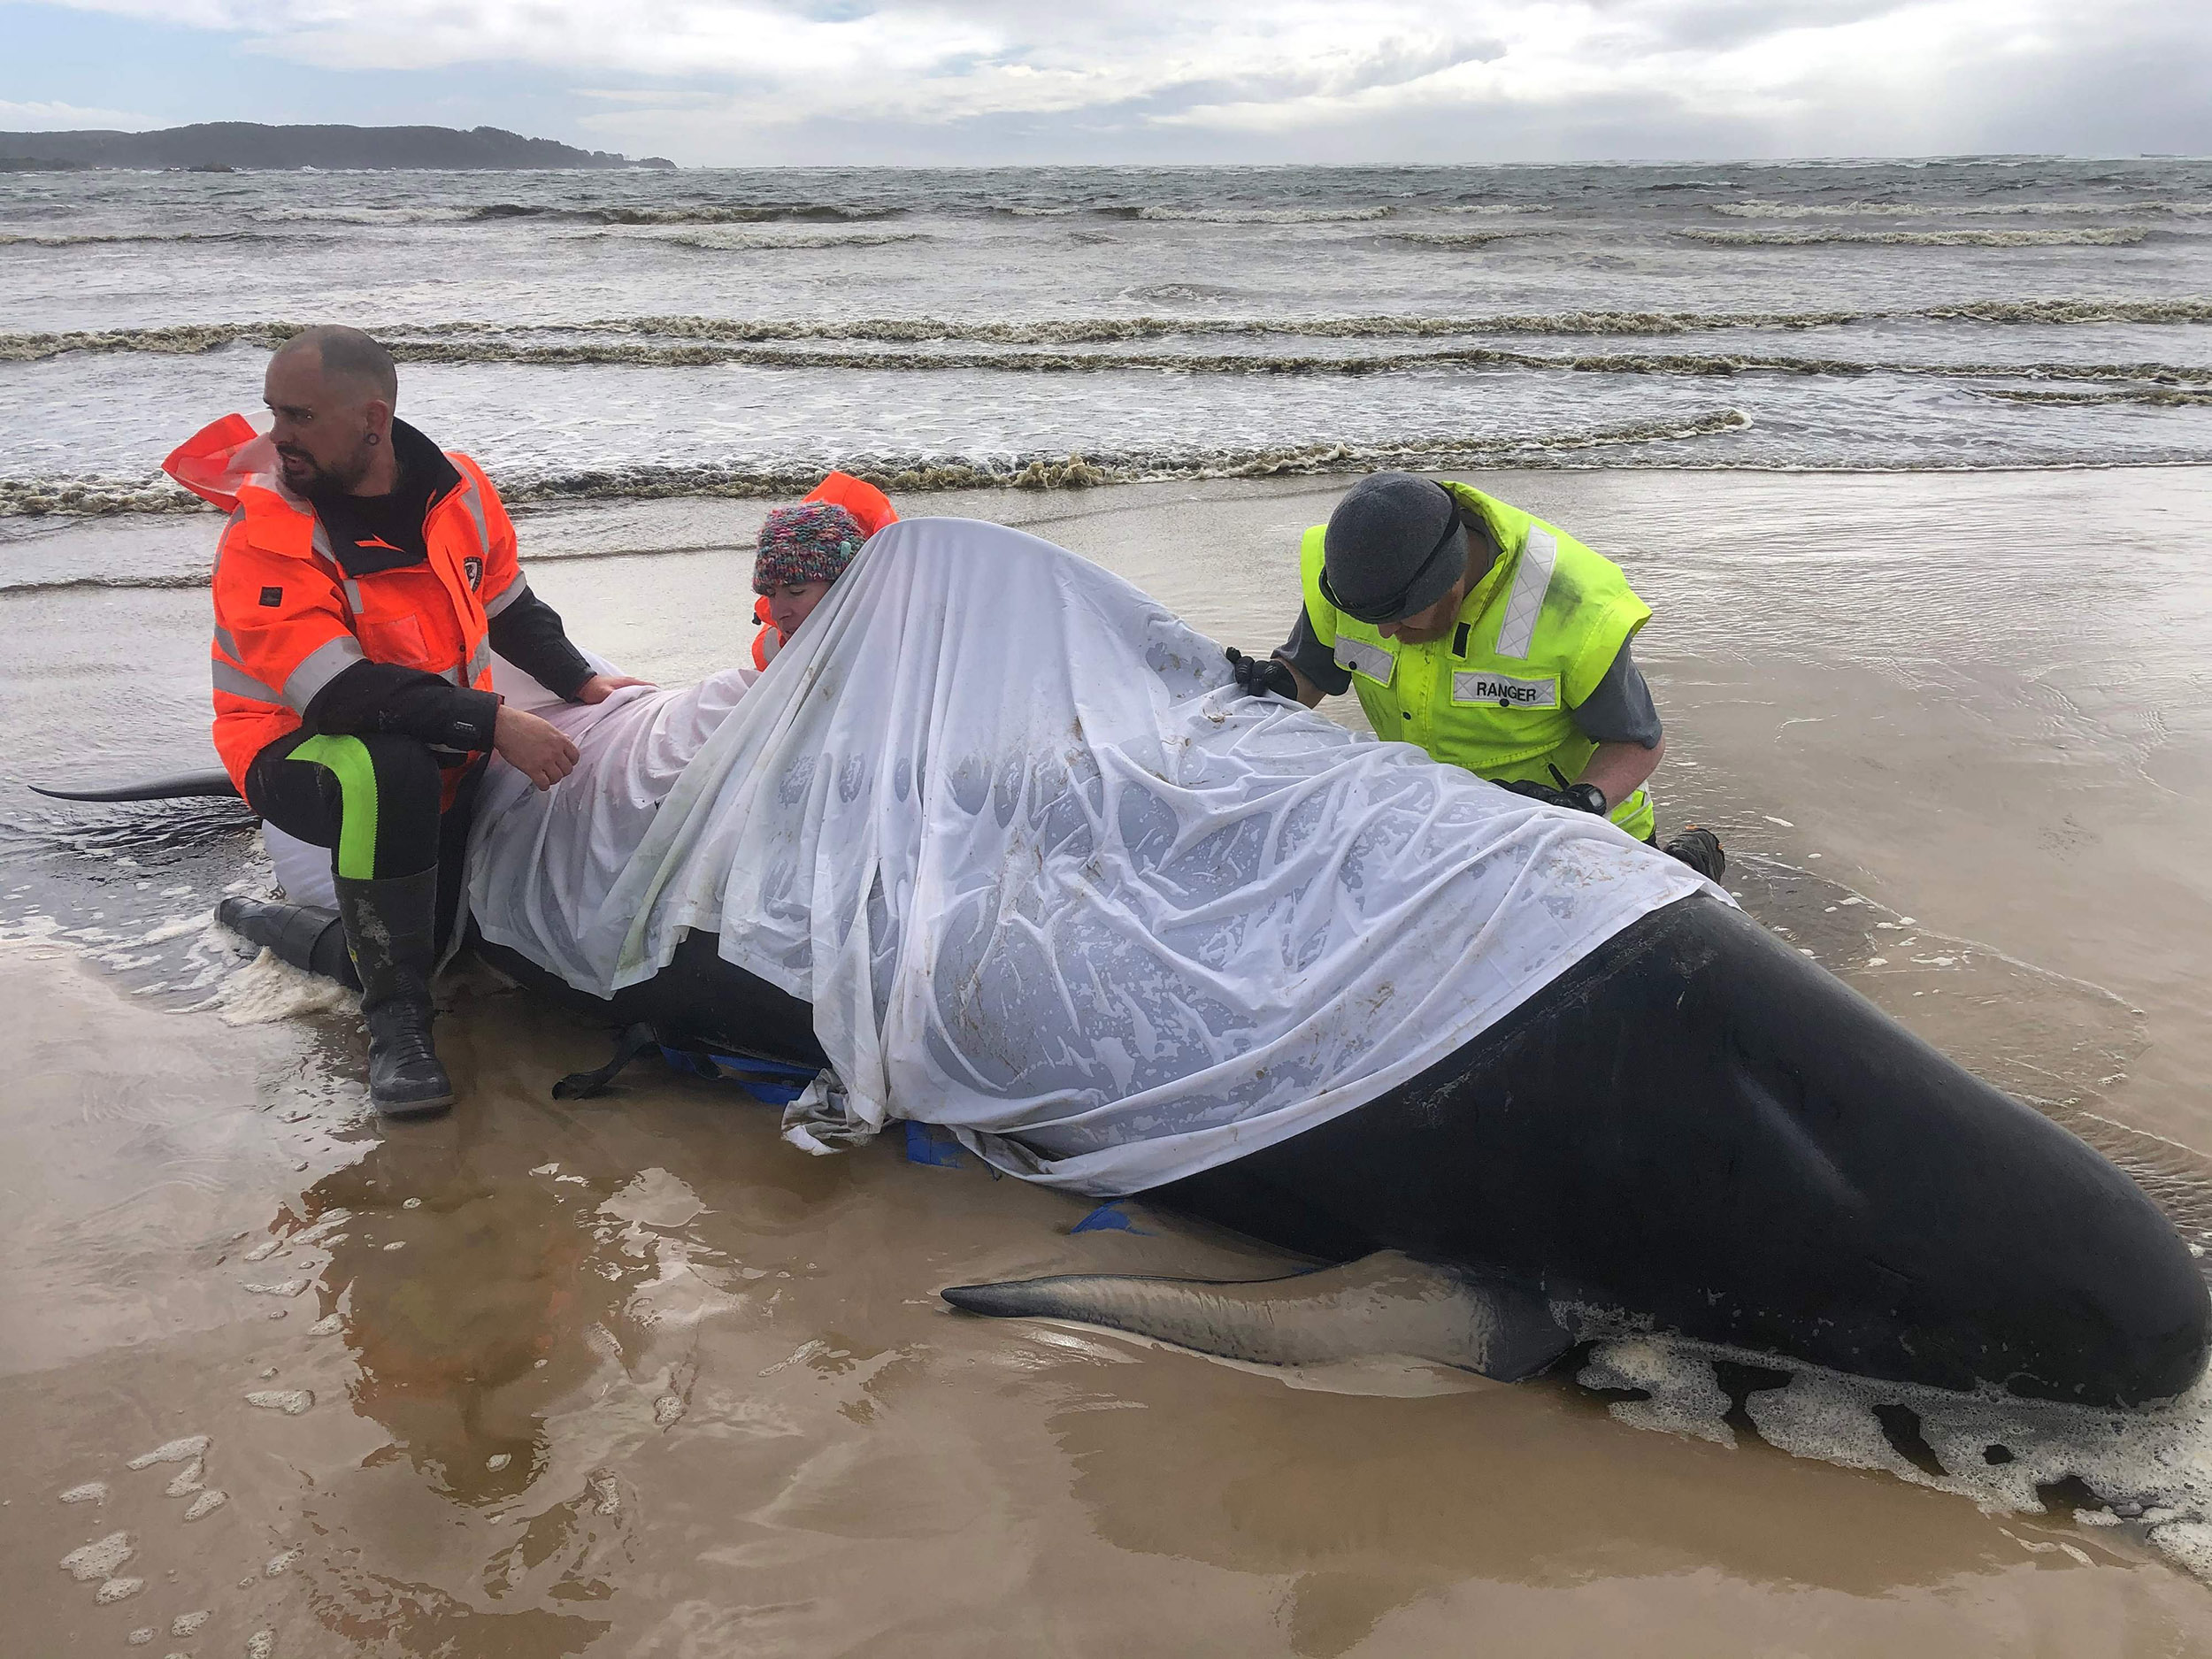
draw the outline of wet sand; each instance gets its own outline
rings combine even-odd
[[[548,1084],[603,1058],[607,1042],[474,974],[456,979],[440,1038],[469,1098],[451,1120],[387,1133],[364,1114],[356,1022],[330,1012],[252,1025],[294,988],[234,978],[225,1010],[188,1011],[233,965],[202,930],[145,942],[210,903],[244,849],[216,835],[168,868],[121,839],[14,853],[0,1004],[13,1077],[0,1127],[0,1575],[14,1652],[194,1652],[455,1654],[1494,1652],[2146,1654],[2212,1651],[2212,1594],[2126,1527],[2085,1527],[2066,1512],[1996,1514],[1886,1474],[1632,1426],[1564,1377],[1509,1389],[1398,1368],[1286,1379],[1095,1333],[954,1317],[935,1298],[945,1283],[1071,1269],[1263,1276],[1280,1260],[1134,1207],[1138,1232],[1072,1229],[1085,1202],[906,1158],[895,1136],[844,1157],[810,1160],[780,1141],[774,1111],[641,1065],[605,1101],[554,1103]],[[2206,933],[2212,718],[2199,713],[2212,604],[2194,569],[2212,475],[2142,472],[1840,478],[1688,473],[1493,475],[1495,488],[1617,556],[1659,613],[1640,649],[1671,725],[1662,819],[1720,825],[1746,903],[1927,1036],[2164,1176],[2162,1200],[2199,1225],[2212,1049],[2193,1003]],[[0,598],[28,659],[0,704],[24,776],[83,754],[113,776],[195,764],[204,595],[180,588]],[[1270,643],[1295,606],[1295,536],[1341,486],[1326,480],[925,499],[907,505],[1018,521],[1123,572],[1225,641]],[[682,502],[539,512],[521,526],[534,583],[599,649],[671,682],[733,659],[749,638],[741,541],[758,504]],[[48,541],[42,557],[96,562],[142,531],[88,526]],[[116,686],[177,706],[136,728],[113,705]],[[58,1563],[118,1532],[128,1536],[81,1581]],[[19,844],[55,830],[9,790]],[[201,1434],[208,1448],[134,1470],[132,1459]]]

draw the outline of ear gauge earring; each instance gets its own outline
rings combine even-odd
[[[365,434],[365,438],[367,444],[372,447],[376,446],[380,441],[380,434],[373,433]]]

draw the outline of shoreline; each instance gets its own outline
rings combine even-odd
[[[1568,465],[1532,464],[1526,458],[1464,466],[1411,466],[1402,469],[1429,476],[1462,478],[1502,473],[1624,473],[1638,476],[1728,476],[1818,479],[2032,477],[2044,474],[2167,473],[2212,470],[2212,458],[1917,466],[1752,465],[1739,462]],[[901,496],[926,501],[968,495],[982,500],[1075,497],[1117,490],[1166,487],[1260,485],[1304,486],[1317,480],[1340,480],[1343,487],[1379,468],[1362,467],[1164,474],[1038,485],[1010,477],[995,484],[913,482],[910,475],[864,468],[853,475]],[[508,504],[515,519],[603,507],[611,509],[657,503],[759,503],[766,505],[794,498],[836,463],[825,463],[820,470],[795,468],[789,478],[725,488],[674,488],[631,493],[520,495]],[[220,511],[177,488],[169,504],[82,511],[68,508],[21,509],[0,503],[0,559],[12,543],[32,540],[38,533],[108,525],[165,524],[187,515],[213,520]],[[711,543],[662,549],[630,549],[593,557],[621,557],[634,553],[707,551],[727,544]],[[113,487],[134,492],[167,488],[158,473]],[[1082,455],[1071,454],[1046,465],[1089,464]],[[0,491],[35,487],[0,478]]]

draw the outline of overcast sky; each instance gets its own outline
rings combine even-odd
[[[860,0],[72,0],[66,4],[0,5],[0,128],[165,126],[205,119],[488,125],[690,164],[1202,161],[1463,162],[2059,152],[2111,155],[2212,152],[2212,7],[2199,0],[1553,0],[1529,4],[1371,0],[1099,0],[1060,7],[1013,0],[877,4]]]

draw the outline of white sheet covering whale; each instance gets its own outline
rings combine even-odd
[[[1636,918],[1706,884],[1598,818],[1536,806],[1402,744],[1379,742],[1288,703],[1238,694],[1217,647],[1120,579],[1039,539],[984,522],[923,518],[879,534],[764,675],[722,675],[687,693],[626,693],[598,707],[550,710],[583,750],[577,772],[546,794],[495,766],[480,797],[468,896],[480,929],[597,995],[651,977],[687,929],[716,931],[722,957],[807,1002],[836,1078],[794,1109],[791,1139],[822,1150],[904,1117],[947,1125],[993,1164],[1035,1181],[1102,1194],[1144,1189],[1267,1146],[1366,1102],[1443,1058]]]

